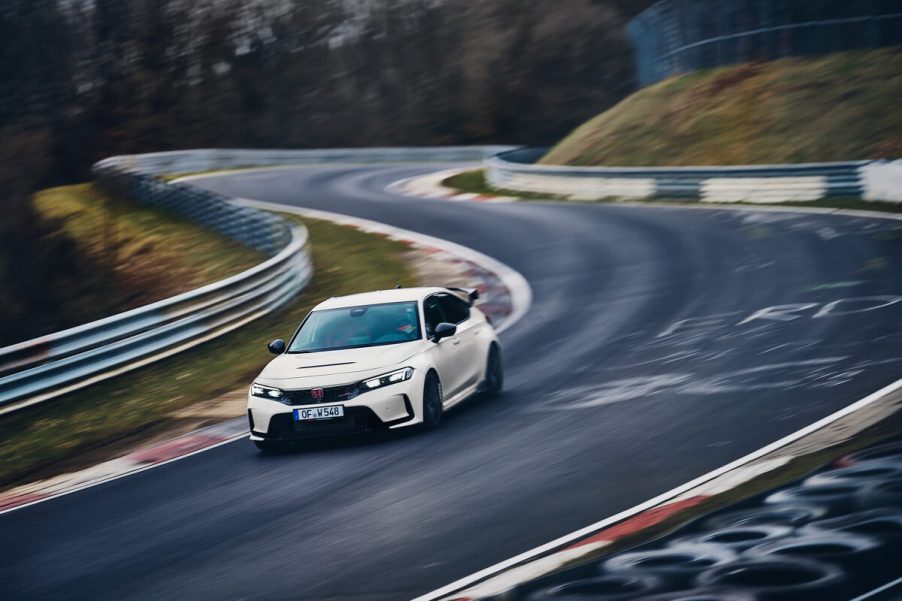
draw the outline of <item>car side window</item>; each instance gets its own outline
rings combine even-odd
[[[431,337],[435,330],[436,326],[440,323],[447,321],[441,304],[438,297],[431,296],[424,300],[424,313],[426,333],[426,337]]]
[[[455,324],[459,324],[470,318],[470,307],[468,303],[452,295],[443,294],[438,296],[446,318],[448,322]]]

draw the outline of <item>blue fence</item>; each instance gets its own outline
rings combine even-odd
[[[633,19],[627,27],[636,52],[637,79],[643,87],[675,74],[724,65],[791,56],[815,55],[847,50],[902,45],[902,1],[897,0],[751,0],[662,0]]]

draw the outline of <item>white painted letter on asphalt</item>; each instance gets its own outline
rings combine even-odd
[[[890,296],[878,296],[841,299],[831,302],[823,306],[812,318],[818,318],[828,316],[844,315],[869,311],[886,307],[902,301],[902,297],[898,296]],[[844,310],[833,311],[841,303],[870,303],[862,308],[848,308]]]
[[[678,330],[690,328],[700,328],[718,325],[722,320],[717,318],[707,317],[700,317],[698,318],[689,318],[677,321],[673,323],[666,329],[664,331],[657,335],[657,338],[665,337],[672,334]]]
[[[817,306],[817,303],[800,303],[796,304],[791,304],[768,307],[760,310],[738,323],[737,325],[742,325],[757,319],[763,319],[777,321],[789,321],[797,319],[802,315],[795,315],[794,312],[809,310]]]

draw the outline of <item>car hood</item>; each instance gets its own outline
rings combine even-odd
[[[421,340],[404,343],[361,348],[319,352],[294,354],[286,353],[275,358],[264,368],[258,378],[267,380],[289,380],[345,374],[354,374],[395,367],[419,353],[423,351],[428,341]]]

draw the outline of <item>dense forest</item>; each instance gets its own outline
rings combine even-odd
[[[574,126],[625,95],[633,86],[630,52],[622,25],[646,3],[628,0],[485,0],[477,2],[422,0],[322,0],[295,3],[281,0],[4,0],[0,9],[0,115],[3,147],[45,152],[51,176],[64,179],[83,178],[91,161],[116,153],[208,146],[303,147],[502,142],[550,143]]]
[[[54,269],[68,269],[50,224],[39,223],[29,205],[28,195],[42,185],[87,180],[91,163],[109,155],[195,147],[313,147],[489,143],[551,143],[590,116],[615,103],[633,89],[632,59],[623,24],[651,2],[645,0],[5,0],[0,5],[0,258],[0,309],[9,317],[39,298],[27,293]]]

